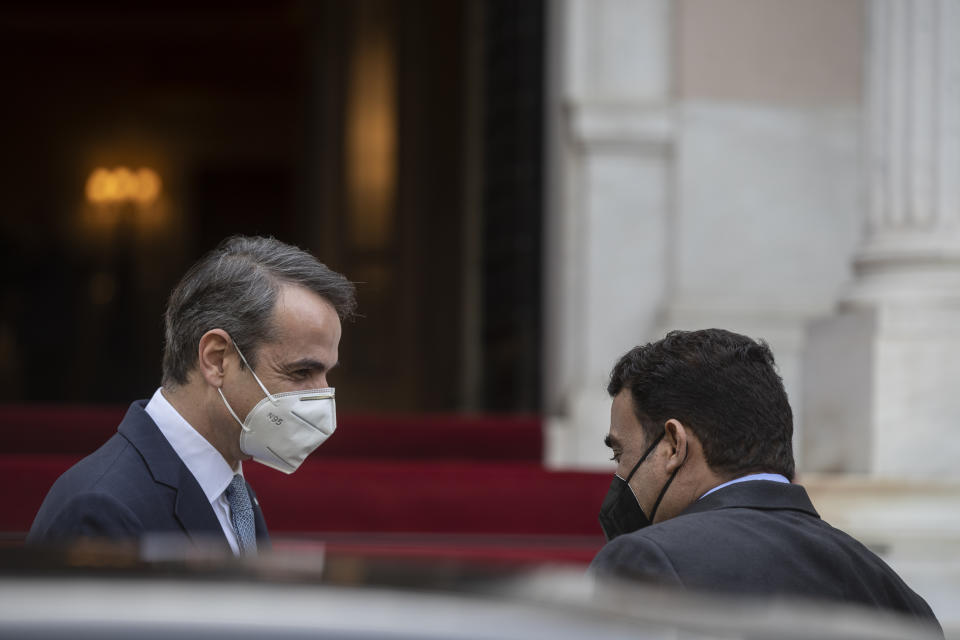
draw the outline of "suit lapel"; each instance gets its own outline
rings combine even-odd
[[[173,515],[193,541],[208,546],[212,544],[229,546],[219,522],[199,484],[144,409],[146,402],[142,400],[133,403],[117,430],[137,449],[144,460],[155,482],[168,486],[176,492]]]
[[[194,477],[181,460],[180,467],[179,483],[175,505],[175,514],[184,529],[195,543],[201,543],[205,545],[222,543],[228,545],[221,525],[206,496]]]
[[[263,551],[271,548],[271,543],[263,514],[256,495],[249,483],[245,480],[247,487],[253,506],[255,522],[255,527],[258,550]]]

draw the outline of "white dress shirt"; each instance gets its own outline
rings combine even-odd
[[[764,480],[785,483],[791,482],[786,477],[780,474],[764,473],[756,473],[743,476],[723,483],[714,487],[702,495],[699,499],[701,499],[713,492],[730,485],[742,482],[757,480]]]
[[[230,519],[230,508],[225,492],[235,474],[243,475],[240,462],[235,470],[230,468],[223,456],[178,413],[158,388],[146,406],[145,411],[153,420],[177,454],[197,481],[213,509],[234,554],[239,555],[239,544]]]

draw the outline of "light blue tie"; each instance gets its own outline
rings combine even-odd
[[[225,491],[230,507],[232,524],[236,533],[241,554],[256,554],[257,548],[253,507],[243,477],[239,475],[234,475],[232,481]]]

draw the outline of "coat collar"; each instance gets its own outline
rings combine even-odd
[[[718,490],[695,502],[686,508],[680,515],[729,508],[748,508],[768,510],[791,510],[800,511],[819,518],[818,514],[804,489],[801,485],[763,480],[755,480],[733,484]]]
[[[133,403],[117,429],[139,452],[155,481],[171,488],[176,492],[174,515],[187,533],[195,542],[201,539],[208,545],[212,539],[218,539],[226,545],[226,540],[219,522],[199,484],[144,409],[147,400],[140,400]]]

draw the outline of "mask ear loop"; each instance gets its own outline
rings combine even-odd
[[[632,469],[627,477],[624,481],[628,489],[636,501],[638,506],[640,506],[640,502],[635,493],[629,486],[629,481],[638,469],[639,467],[647,458],[656,447],[665,435],[665,431],[654,440],[635,465]]]
[[[655,515],[657,510],[669,487],[679,472],[683,464],[682,462],[673,473],[661,491],[653,507],[649,520],[653,524]]]
[[[232,341],[234,347],[244,363],[250,371],[259,386],[264,393],[271,401],[275,405],[279,403],[266,388],[247,361],[236,343]]]
[[[252,430],[245,425],[239,418],[230,405],[222,391],[222,389],[218,387],[217,389],[225,405],[230,413],[238,423],[245,432],[249,432]]]
[[[639,467],[645,460],[659,443],[665,435],[665,431],[654,440],[632,469],[627,477],[624,481],[628,483]]]

